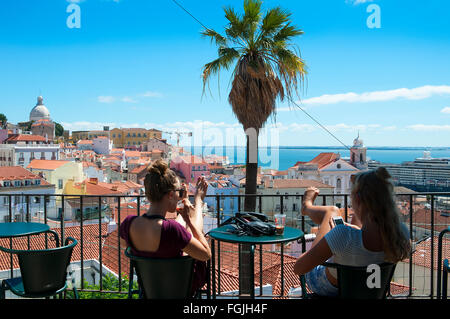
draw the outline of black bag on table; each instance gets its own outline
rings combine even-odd
[[[231,225],[235,226],[229,231],[240,235],[255,236],[264,236],[262,235],[270,236],[275,234],[275,226],[269,223],[268,219],[265,215],[258,213],[236,213],[234,217],[231,217],[222,223],[220,226]]]

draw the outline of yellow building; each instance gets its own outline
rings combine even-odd
[[[134,128],[115,128],[110,131],[110,137],[113,141],[114,147],[117,148],[136,146],[137,147],[142,146],[146,143],[151,139],[155,138],[162,139],[162,131],[154,129]]]
[[[33,159],[27,167],[31,172],[44,178],[48,182],[55,185],[55,194],[63,194],[64,187],[68,180],[74,180],[80,182],[85,178],[84,176],[82,163],[78,162],[67,161],[57,160],[43,160]]]

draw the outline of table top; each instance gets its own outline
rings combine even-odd
[[[282,243],[292,241],[300,238],[304,236],[304,233],[300,230],[295,228],[289,227],[285,227],[283,235],[261,236],[249,236],[245,235],[239,236],[236,234],[226,232],[227,227],[226,225],[221,227],[216,228],[209,231],[209,234],[211,238],[221,241],[233,243],[250,244],[269,244]]]
[[[4,238],[24,236],[30,235],[37,234],[50,230],[50,226],[46,224],[41,223],[29,222],[16,222],[12,223],[0,223],[0,238]]]

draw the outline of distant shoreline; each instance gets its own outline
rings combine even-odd
[[[422,150],[426,151],[441,150],[450,150],[450,146],[446,147],[445,146],[435,147],[419,147],[385,146],[368,146],[366,150]],[[337,149],[348,150],[348,148],[341,146],[279,146],[276,148],[283,149]],[[209,146],[185,146],[183,147],[198,148],[202,147],[205,148],[244,148],[247,146],[213,146],[207,145]],[[258,149],[262,149],[273,148],[271,147],[263,146],[259,146]]]

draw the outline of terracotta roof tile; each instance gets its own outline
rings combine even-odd
[[[27,167],[29,169],[36,169],[53,170],[58,168],[68,163],[70,163],[70,161],[56,160],[45,160],[33,159]]]
[[[273,180],[266,180],[265,183],[265,187],[267,188],[271,187],[272,188],[306,188],[311,186],[319,188],[332,188],[334,187],[315,180],[299,179],[275,179]]]
[[[26,141],[41,142],[45,142],[47,141],[45,137],[37,135],[23,134],[15,134],[6,139],[5,143],[10,142]]]

